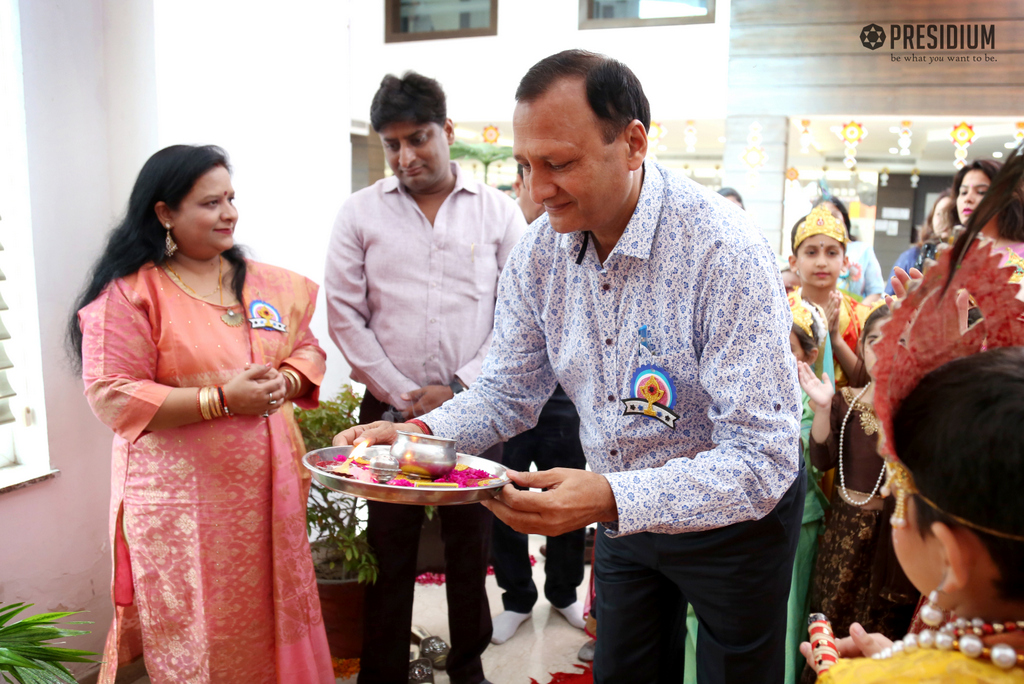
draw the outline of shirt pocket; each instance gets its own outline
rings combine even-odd
[[[498,274],[497,255],[497,245],[468,241],[462,241],[457,245],[456,262],[450,272],[458,293],[468,296],[475,300],[494,298],[496,294]]]

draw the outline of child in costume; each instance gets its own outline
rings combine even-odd
[[[1024,414],[1024,303],[1019,298],[1021,287],[1010,282],[1016,268],[1000,268],[1000,246],[974,242],[982,227],[1002,216],[1009,205],[1024,206],[1018,195],[1024,173],[1024,160],[1015,153],[1001,172],[956,245],[900,304],[874,350],[877,355],[875,403],[883,438],[879,446],[887,461],[887,488],[895,500],[892,536],[898,559],[912,583],[929,598],[920,616],[930,628],[895,642],[854,625],[850,637],[837,640],[840,660],[818,679],[824,684],[874,684],[884,682],[927,682],[931,684],[1007,684],[1024,681],[1024,510],[1017,501],[1024,482],[1024,447],[1019,436]],[[956,301],[968,293],[982,316],[964,328]],[[810,663],[810,644],[800,646]],[[959,617],[947,622],[942,615],[951,613]]]
[[[835,385],[840,388],[847,386],[858,365],[856,349],[864,321],[871,310],[837,288],[838,279],[847,265],[846,251],[847,237],[845,226],[831,214],[825,205],[820,205],[794,226],[792,237],[793,255],[789,257],[790,269],[800,277],[801,287],[788,295],[791,306],[801,298],[818,305],[826,312],[835,364]]]
[[[878,495],[885,476],[884,461],[877,453],[878,423],[872,404],[874,383],[869,381],[863,388],[845,387],[835,393],[827,377],[818,380],[808,363],[799,363],[800,381],[814,412],[809,444],[810,462],[820,470],[837,468],[836,483],[830,503],[831,515],[820,541],[811,591],[809,612],[821,612],[829,617],[837,634],[847,634],[854,621],[873,631],[905,634],[920,596],[897,565],[889,534],[892,503]],[[887,306],[879,303],[867,319],[857,352],[863,357],[865,370],[870,378],[875,360],[873,346],[890,314]],[[806,613],[802,625],[806,631]]]
[[[814,413],[809,404],[809,397],[803,392],[803,415],[801,423],[801,443],[805,462],[807,485],[802,523],[794,563],[788,608],[785,683],[797,684],[805,662],[799,651],[799,644],[806,639],[810,583],[815,564],[819,538],[823,525],[828,501],[817,484],[823,474],[810,463],[808,443]],[[824,311],[806,300],[801,299],[791,305],[794,322],[790,337],[791,348],[796,360],[814,368],[819,367],[819,359],[828,334]]]

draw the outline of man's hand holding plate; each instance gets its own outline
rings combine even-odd
[[[589,471],[567,468],[556,468],[545,471],[529,472],[506,471],[511,480],[519,486],[546,490],[541,492],[522,491],[509,484],[505,486],[497,498],[481,503],[513,529],[524,533],[557,536],[595,522],[609,522],[617,520],[618,514],[613,491],[606,477]]]
[[[416,424],[406,423],[397,424],[387,421],[377,421],[369,424],[355,426],[337,434],[332,441],[333,446],[343,446],[354,445],[360,442],[368,442],[368,446],[393,444],[397,438],[398,429],[404,432],[422,434],[422,430]]]

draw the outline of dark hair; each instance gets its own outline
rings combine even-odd
[[[966,165],[955,174],[951,189],[951,196],[954,202],[947,212],[953,226],[966,224],[960,220],[958,209],[956,205],[956,200],[959,195],[961,186],[965,177],[970,171],[975,170],[980,171],[986,175],[990,182],[990,191],[991,189],[991,183],[999,173],[1003,166],[1002,162],[986,159],[976,160]]]
[[[792,327],[791,332],[796,336],[801,348],[805,354],[809,354],[818,348],[813,339],[808,335],[806,331],[797,324],[795,322]]]
[[[569,78],[580,78],[584,81],[588,102],[603,129],[604,144],[609,144],[634,120],[639,120],[648,132],[650,128],[650,105],[640,82],[632,71],[624,64],[607,56],[576,49],[564,51],[545,58],[531,67],[521,80],[515,94],[516,102],[529,102],[545,94],[556,82]]]
[[[990,187],[968,220],[965,230],[955,242],[951,255],[951,265],[942,293],[947,291],[958,267],[984,226],[996,217],[1001,238],[1020,242],[1024,241],[1024,142],[1010,154],[1005,163],[997,166],[997,170],[990,178]],[[966,171],[979,165],[977,169],[988,174],[985,165],[998,164],[987,160],[979,160],[961,170],[954,181],[953,192],[954,201]]]
[[[890,318],[892,314],[890,307],[886,304],[880,304],[877,308],[870,313],[863,324],[861,334],[860,343],[863,344],[870,331],[881,321]]]
[[[379,133],[383,127],[396,122],[433,123],[443,127],[447,119],[445,94],[438,81],[412,71],[407,71],[401,79],[391,74],[385,75],[372,101],[370,111],[371,124],[374,130]]]
[[[809,215],[805,215],[796,221],[791,230],[791,246],[793,255],[796,256],[797,252],[796,238],[800,225],[807,219]],[[845,255],[846,249],[846,244],[842,242],[842,247]]]
[[[924,223],[921,228],[918,238],[917,245],[920,249],[926,242],[936,239],[934,227],[934,217],[941,200],[951,198],[951,189],[947,188],[940,193],[933,204]],[[955,202],[953,202],[954,207],[955,209]]]
[[[722,187],[717,191],[719,195],[728,198],[734,198],[738,201],[740,206],[745,209],[742,198],[736,189],[729,187]]]
[[[522,164],[517,164],[517,174],[520,180],[524,180],[524,176]]]
[[[950,514],[995,531],[1024,536],[1024,508],[1017,503],[1024,480],[1024,443],[1020,438],[1020,426],[1024,424],[1024,347],[997,348],[953,361],[929,373],[900,405],[893,418],[893,445],[897,455],[912,472],[918,490],[942,511],[936,510],[918,497],[916,520],[922,535],[928,534],[933,521],[970,530],[983,542],[1000,573],[996,588],[1003,600],[1024,600],[1024,542],[1005,539],[959,524]]]
[[[816,207],[826,202],[830,203],[837,208],[842,216],[848,239],[855,242],[852,234],[851,227],[852,226],[848,211],[844,203],[837,198],[831,195],[824,195],[816,200],[812,207]]]
[[[103,252],[92,268],[86,286],[77,299],[67,325],[66,336],[68,349],[75,370],[80,370],[82,355],[82,336],[77,312],[96,299],[109,283],[132,274],[148,263],[162,264],[166,260],[165,249],[166,230],[161,224],[155,212],[155,205],[162,201],[175,211],[199,178],[219,165],[231,172],[226,152],[218,146],[203,146],[174,145],[158,151],[146,161],[133,186],[125,216],[109,235]],[[240,303],[242,295],[246,272],[246,264],[243,249],[236,245],[221,255],[233,266],[232,290]]]
[[[892,312],[888,305],[882,304],[869,314],[863,325],[856,350],[858,358],[854,371],[849,380],[852,386],[862,387],[872,380],[864,363],[864,356],[863,351],[867,336],[877,325],[892,316]]]

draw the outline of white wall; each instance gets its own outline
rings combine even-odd
[[[251,248],[255,259],[288,268],[323,284],[325,250],[336,213],[351,189],[350,118],[348,104],[349,53],[346,3],[329,0],[315,0],[286,4],[229,0],[155,0],[156,34],[156,75],[160,147],[180,143],[217,144],[228,150],[234,170],[233,182],[240,216],[235,240]],[[349,368],[327,334],[325,300],[321,290],[312,329],[328,354],[328,373],[324,383],[325,397],[333,394],[348,378]]]
[[[20,3],[31,215],[43,367],[43,384],[51,465],[61,471],[56,479],[0,495],[0,601],[36,603],[35,611],[86,610],[93,634],[74,640],[74,646],[100,652],[112,613],[109,590],[110,572],[107,520],[111,434],[91,413],[82,396],[82,384],[67,365],[63,348],[64,323],[75,295],[116,212],[111,201],[110,170],[115,163],[109,146],[105,41],[107,8],[103,0],[86,0],[70,3],[36,0]]]
[[[370,102],[384,74],[400,74],[411,68],[439,80],[447,92],[449,115],[456,121],[509,121],[514,107],[514,91],[528,68],[544,57],[568,48],[580,48],[606,54],[626,63],[638,76],[649,99],[654,119],[725,118],[729,40],[729,0],[717,0],[716,23],[631,29],[578,30],[578,2],[574,0],[500,0],[498,16],[498,36],[384,44],[384,3],[379,1],[351,2],[353,64],[363,65],[352,72],[352,117],[368,122]]]

